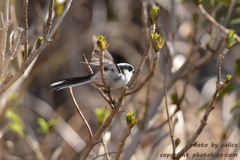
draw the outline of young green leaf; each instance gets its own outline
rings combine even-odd
[[[106,37],[104,37],[101,35],[102,36],[98,36],[97,44],[100,50],[103,51],[108,48],[109,44],[107,44],[106,39]]]
[[[35,49],[37,49],[42,45],[43,41],[43,37],[39,37],[35,46]]]
[[[175,141],[175,148],[177,148],[180,143],[180,139],[178,137]]]
[[[36,130],[37,132],[37,133],[41,134],[45,134],[49,133],[49,128],[48,124],[45,119],[41,118],[38,118],[37,122],[39,125],[41,127]]]
[[[126,116],[126,119],[127,125],[130,127],[128,128],[132,128],[135,124],[136,126],[138,119],[135,119],[135,113],[133,112],[128,112]]]
[[[5,116],[12,122],[10,124],[9,122],[8,128],[12,131],[16,133],[20,136],[24,135],[24,127],[23,123],[21,119],[15,112],[10,109],[9,109],[5,112]]]
[[[229,31],[226,39],[227,43],[227,47],[229,48],[237,42],[234,37],[235,31],[230,29]]]
[[[154,6],[151,10],[150,12],[150,16],[149,16],[151,24],[153,25],[156,24],[158,18],[159,12],[159,7],[157,6],[158,7]]]
[[[152,41],[151,45],[154,51],[157,52],[163,47],[164,43],[164,39],[161,35],[156,33],[152,33],[151,35],[151,39]]]
[[[225,84],[226,84],[231,80],[232,76],[228,74],[225,80]]]
[[[46,121],[46,120],[42,118],[38,118],[37,123],[38,123],[40,127],[38,129],[37,127],[37,131],[36,129],[37,133],[42,134],[48,134],[50,132],[50,128],[57,125],[57,119],[52,119],[48,121]]]
[[[65,4],[63,3],[59,3],[58,1],[54,1],[54,9],[56,16],[60,16],[63,12],[65,7]]]
[[[16,133],[20,136],[24,135],[24,128],[22,124],[21,123],[13,122],[15,123],[10,123],[8,126],[9,130],[10,130]]]
[[[110,110],[108,109],[107,108],[105,112],[105,109],[101,108],[96,108],[98,109],[94,109],[96,110],[94,111],[99,125],[101,126],[103,122],[104,111],[105,113],[104,122],[106,119],[110,114]]]

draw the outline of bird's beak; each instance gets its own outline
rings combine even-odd
[[[135,70],[131,71],[134,73],[135,73]]]

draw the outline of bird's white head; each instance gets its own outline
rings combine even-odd
[[[121,70],[123,75],[124,75],[128,82],[129,81],[130,81],[131,78],[134,72],[135,72],[133,66],[127,63],[119,63],[117,64],[120,69]]]

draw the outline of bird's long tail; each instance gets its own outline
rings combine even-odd
[[[57,91],[65,88],[78,86],[81,85],[89,83],[91,79],[94,74],[90,75],[82,77],[76,77],[65,79],[60,80],[52,83],[46,86],[46,91],[52,91],[56,90]]]

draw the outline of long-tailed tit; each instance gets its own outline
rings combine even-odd
[[[126,85],[130,80],[134,72],[134,70],[133,66],[127,63],[121,63],[115,64],[113,58],[110,53],[106,50],[104,52],[104,59],[103,63],[104,69],[104,75],[106,84],[108,88],[113,89],[117,89],[122,87]],[[105,89],[102,82],[101,76],[101,72],[99,71],[94,74],[82,77],[76,77],[65,79],[64,79],[54,82],[47,86],[47,90],[50,91],[57,90],[57,91],[65,88],[78,86],[81,85],[90,83],[92,85],[98,88]],[[89,65],[93,67],[99,67],[100,65],[99,59],[100,57],[100,50],[97,45],[97,38],[93,35],[94,49],[92,53],[91,63],[86,63]]]

